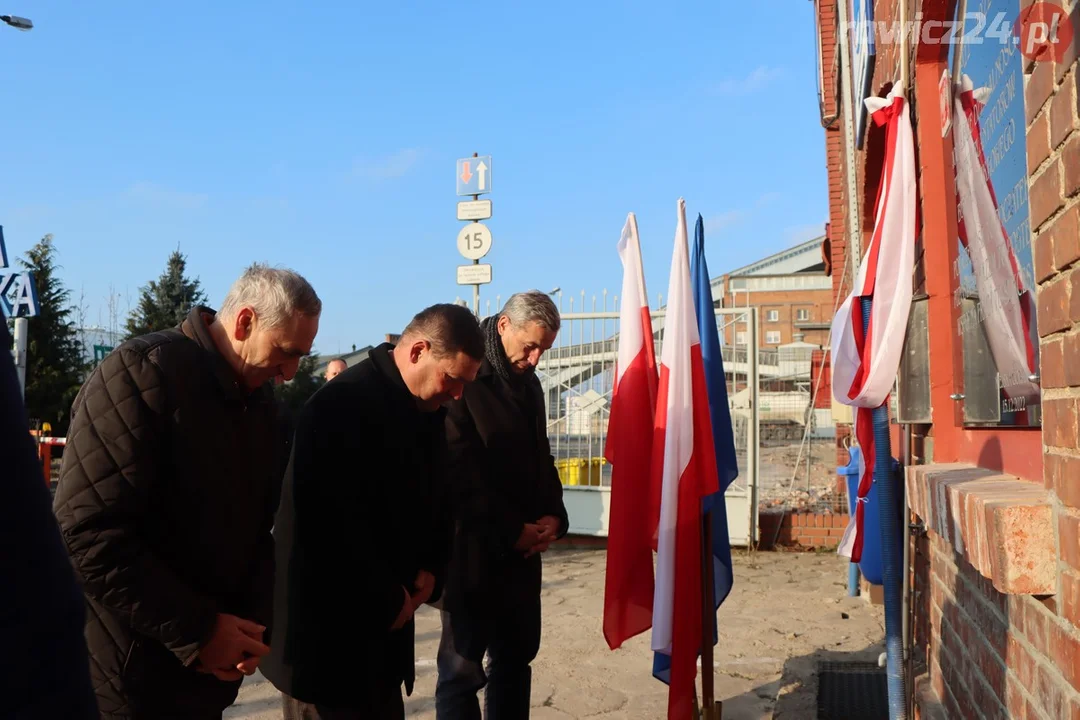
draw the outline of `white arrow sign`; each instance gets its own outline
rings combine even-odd
[[[479,164],[477,165],[476,170],[478,174],[478,188],[481,192],[486,189],[486,175],[488,168],[486,164],[481,160]]]

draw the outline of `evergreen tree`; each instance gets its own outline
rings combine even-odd
[[[19,262],[23,269],[33,275],[38,292],[39,314],[28,319],[28,350],[25,399],[28,415],[31,419],[50,423],[54,435],[66,435],[71,405],[80,387],[86,368],[86,362],[75,324],[71,317],[75,310],[70,301],[70,292],[55,274],[59,267],[56,263],[56,251],[51,234],[46,234]]]
[[[126,327],[128,338],[152,332],[176,327],[185,319],[193,306],[207,304],[207,298],[202,290],[198,279],[189,279],[186,275],[186,257],[177,249],[169,257],[166,269],[156,281],[150,281],[147,286],[140,289],[140,297],[138,305],[127,320]]]
[[[274,390],[276,398],[283,403],[290,413],[294,417],[311,396],[326,382],[324,377],[315,375],[315,370],[320,358],[316,353],[302,358],[295,376],[291,381],[275,386]]]

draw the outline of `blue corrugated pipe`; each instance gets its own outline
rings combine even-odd
[[[894,720],[905,720],[906,716],[902,631],[903,623],[902,599],[903,573],[902,531],[899,524],[901,512],[897,502],[897,479],[893,467],[889,429],[888,407],[884,403],[873,411],[873,429],[875,441],[875,460],[873,478],[878,487],[879,512],[882,550],[883,592],[884,596],[888,699],[890,716]],[[864,334],[869,329],[872,300],[863,299],[862,304]]]

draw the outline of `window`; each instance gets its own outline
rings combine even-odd
[[[741,292],[815,290],[832,290],[832,278],[826,275],[806,274],[799,275],[763,276],[748,276],[731,278],[729,284],[729,291],[737,291]]]
[[[744,331],[740,331],[736,333],[736,341],[735,341],[737,345],[746,345],[748,341],[747,337],[747,333]]]
[[[771,310],[767,310],[766,315],[766,320],[769,322],[779,322],[779,311],[774,309]]]
[[[781,335],[780,331],[766,331],[766,338],[765,343],[771,345],[776,345],[780,344],[781,340]]]
[[[810,320],[810,310],[803,308],[797,310],[797,321],[801,321],[805,322]]]

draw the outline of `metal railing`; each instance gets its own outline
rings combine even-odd
[[[619,315],[618,311],[562,313],[562,326],[555,345],[543,355],[537,369],[547,402],[549,443],[564,486],[599,491],[611,487],[611,468],[604,458],[618,343]],[[744,543],[756,532],[756,514],[750,511],[751,505],[755,506],[758,469],[758,420],[759,364],[780,362],[779,351],[772,349],[764,350],[746,345],[722,345],[722,352],[740,475],[728,490],[729,516],[734,515],[741,527],[732,529],[732,542]],[[757,312],[755,308],[721,308],[716,311],[720,338],[736,336],[732,326],[738,324],[752,328],[746,337],[756,340]],[[652,311],[655,350],[658,364],[662,350],[665,312]]]

